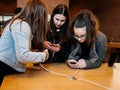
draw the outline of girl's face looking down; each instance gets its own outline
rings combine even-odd
[[[55,14],[55,16],[53,18],[54,23],[56,27],[57,28],[61,28],[59,27],[63,26],[66,21],[66,17],[64,15],[60,14]]]
[[[74,30],[73,29],[74,33],[73,37],[79,41],[81,43],[83,43],[86,39],[86,26],[85,27],[77,28],[75,27],[73,28]]]

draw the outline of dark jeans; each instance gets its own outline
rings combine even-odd
[[[12,68],[6,64],[0,61],[0,87],[5,76],[6,75],[12,74],[15,73],[21,73],[17,71]]]

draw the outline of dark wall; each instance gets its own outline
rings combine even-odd
[[[72,19],[76,13],[77,14],[81,9],[90,9],[97,16],[100,22],[101,27],[101,31],[106,34],[106,35],[108,39],[108,41],[112,40],[110,39],[113,38],[113,41],[116,42],[120,42],[120,0],[70,0],[69,4],[71,16]]]
[[[0,0],[0,13],[14,13],[14,11],[17,6],[17,0]]]
[[[69,6],[69,0],[40,0],[43,1],[43,4],[44,2],[46,6],[49,14],[50,14],[55,6],[61,3],[61,4],[65,4],[65,5]],[[29,0],[17,0],[17,7],[24,7]]]
[[[96,15],[98,18],[100,22],[101,26],[101,31],[106,34],[106,35],[108,39],[109,42],[113,37],[113,41],[116,42],[120,42],[120,0],[69,0],[69,5],[71,16],[72,19],[76,13],[77,14],[80,11],[78,10],[84,9],[88,9],[92,10],[95,15],[96,13]],[[14,11],[17,6],[17,0],[0,0],[0,13],[14,13]]]

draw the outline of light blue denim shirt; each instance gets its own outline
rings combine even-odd
[[[34,52],[30,51],[31,49],[31,42],[32,36],[30,26],[25,22],[24,21],[20,22],[20,20],[16,20],[16,22],[15,20],[11,27],[11,31],[10,32],[9,24],[5,27],[1,37],[0,40],[0,61],[1,61],[5,63],[16,70],[20,72],[24,72],[25,70],[26,63],[34,63],[43,62],[45,61],[46,53],[44,52]]]

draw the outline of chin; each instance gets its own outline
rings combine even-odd
[[[83,43],[85,41],[80,41],[78,42]]]

